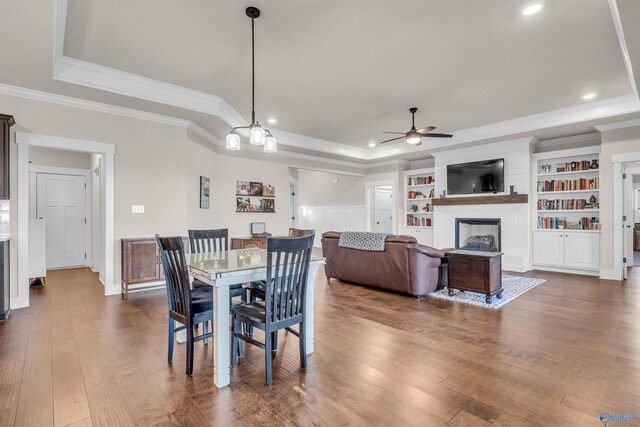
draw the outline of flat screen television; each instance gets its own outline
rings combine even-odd
[[[504,158],[458,164],[447,165],[447,194],[464,194],[493,193],[504,192]]]

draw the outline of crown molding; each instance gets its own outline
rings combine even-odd
[[[622,121],[611,123],[598,125],[594,127],[600,132],[603,132],[631,127],[640,126],[640,119],[633,119],[631,120]]]
[[[638,97],[638,91],[631,61],[629,53],[619,12],[617,5],[617,0],[608,0],[609,7],[610,9],[614,27],[616,31],[621,52],[632,90],[636,97]]]
[[[568,144],[586,142],[591,142],[596,140],[600,141],[600,132],[593,132],[591,133],[585,134],[566,137],[553,139],[543,140],[537,141],[536,145],[541,147],[552,146],[564,145]]]

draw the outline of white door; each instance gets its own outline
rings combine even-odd
[[[565,251],[564,247],[565,243],[564,233],[548,231],[537,231],[533,233],[533,262],[537,265],[556,266],[560,267],[564,266],[564,255]]]
[[[600,246],[600,237],[598,233],[566,233],[564,238],[565,252],[565,267],[574,268],[599,270]]]
[[[60,268],[85,265],[86,261],[86,203],[86,176],[37,173],[37,217],[45,219],[46,225],[46,242],[47,268]]]
[[[385,187],[375,187],[374,192],[374,222],[375,220],[374,231],[379,232],[392,233],[393,215],[392,211],[393,205],[393,196],[391,188]]]

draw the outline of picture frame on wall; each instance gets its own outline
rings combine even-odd
[[[263,184],[262,191],[262,196],[267,197],[275,197],[275,186],[271,184]]]
[[[210,180],[208,177],[200,176],[200,208],[205,209],[210,209]]]
[[[251,182],[250,185],[250,190],[249,195],[252,196],[262,196],[263,186],[264,185],[260,182]]]
[[[249,191],[251,187],[251,185],[250,181],[236,181],[236,195],[241,196],[249,196]]]
[[[264,212],[264,206],[263,199],[259,197],[236,197],[236,212],[257,213]]]
[[[274,199],[270,199],[264,198],[262,201],[263,211],[266,213],[275,213],[275,201]]]

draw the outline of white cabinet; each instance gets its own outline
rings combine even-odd
[[[428,246],[433,246],[434,239],[433,228],[421,228],[405,227],[401,227],[401,234],[408,235],[415,237],[418,243]]]
[[[564,263],[566,267],[584,269],[599,269],[600,245],[600,235],[597,233],[567,233],[564,238],[565,254]]]
[[[563,234],[557,232],[537,231],[533,233],[533,252],[534,264],[551,266],[564,267],[564,234]]]
[[[533,261],[534,265],[566,268],[592,270],[599,270],[600,243],[600,234],[595,232],[580,232],[565,230],[559,230],[557,231],[534,231],[533,236]]]

